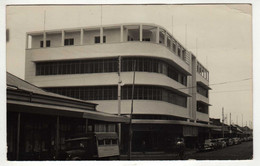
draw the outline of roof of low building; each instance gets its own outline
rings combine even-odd
[[[7,103],[13,105],[17,105],[16,110],[30,113],[59,115],[79,117],[88,119],[92,119],[104,121],[117,122],[128,122],[129,118],[127,117],[119,116],[99,111],[96,110],[96,106],[97,104],[77,99],[48,92],[40,88],[17,77],[7,72]],[[21,107],[25,107],[28,109],[22,109]],[[30,109],[32,107],[35,109]]]

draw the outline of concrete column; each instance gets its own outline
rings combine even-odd
[[[62,31],[61,40],[61,46],[64,46],[65,33],[63,29]]]
[[[43,46],[45,49],[46,45],[46,32],[44,32],[43,35]]]
[[[80,34],[80,45],[83,45],[84,33],[84,31],[81,27]]]
[[[100,43],[103,43],[103,27],[100,27]]]
[[[164,39],[164,43],[167,48],[167,32],[165,31]]]
[[[21,119],[20,121],[21,117],[21,113],[19,111],[17,119],[17,138],[16,143],[17,141],[16,145],[17,143],[16,147],[17,145],[16,150],[16,160],[19,160],[19,154],[20,148],[19,150],[20,144],[20,127]]]
[[[179,56],[178,53],[179,44],[176,42],[176,55]]]
[[[140,24],[139,33],[140,37],[139,35],[140,41],[142,41],[143,35],[143,31],[142,24]]]
[[[197,117],[196,119],[197,105],[196,95],[197,93],[197,84],[196,77],[197,69],[196,71],[197,67],[197,61],[195,56],[192,56],[191,60],[192,70],[192,117],[196,122]]]
[[[124,32],[123,34],[124,30],[123,25],[121,25],[120,28],[120,42],[123,42],[124,36]]]
[[[26,36],[26,43],[25,48],[28,49],[28,39],[29,35],[27,33]]]
[[[85,134],[89,133],[88,132],[88,119],[85,120],[85,126],[86,124],[85,129]]]
[[[55,154],[56,160],[57,160],[59,152],[60,137],[59,131],[60,125],[60,118],[61,117],[57,116],[56,123],[56,144],[55,145],[56,149]]]
[[[170,40],[170,50],[173,51],[173,42],[174,41]]]
[[[183,48],[181,47],[180,52],[180,56],[182,60],[183,58]]]
[[[159,27],[157,27],[156,36],[156,43],[159,44],[159,34],[160,30],[159,32]]]

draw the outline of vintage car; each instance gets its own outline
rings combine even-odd
[[[114,133],[95,133],[87,134],[87,135],[83,137],[79,137],[68,139],[65,142],[65,151],[64,151],[66,158],[66,160],[88,160],[109,159],[115,159],[119,158],[120,152],[119,154],[119,149],[118,138],[117,133],[113,132]]]
[[[211,139],[206,139],[203,144],[200,145],[199,148],[200,151],[204,151],[213,150],[217,149],[217,145],[215,140]]]
[[[216,139],[218,143],[218,148],[222,148],[221,149],[226,147],[227,145],[225,138],[219,138],[217,139]]]

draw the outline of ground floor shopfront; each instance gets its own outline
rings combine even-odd
[[[184,138],[185,146],[192,149],[197,147],[199,143],[210,137],[210,131],[209,127],[200,127],[183,125],[169,124],[133,124],[132,131],[132,152],[171,152],[176,151],[176,142],[177,138]],[[122,125],[122,153],[128,153],[129,143],[129,125]]]
[[[8,160],[47,160],[58,159],[64,156],[60,156],[61,151],[65,150],[65,140],[77,136],[81,136],[88,133],[93,132],[116,132],[117,128],[115,127],[117,126],[115,122],[104,121],[100,120],[83,118],[72,116],[65,116],[45,114],[36,114],[20,112],[12,111],[8,111],[7,116],[7,148],[8,146],[7,156]],[[8,105],[8,110],[16,110],[17,106],[13,105]],[[24,107],[24,109],[28,109],[28,107]]]

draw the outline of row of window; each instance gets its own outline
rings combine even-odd
[[[94,87],[72,87],[44,88],[48,91],[66,96],[67,96],[84,100],[117,100],[117,93],[118,91],[117,86],[96,86]],[[160,87],[156,86],[144,86],[136,85],[134,89],[134,93],[133,98],[139,100],[157,100],[164,101],[177,105],[184,107],[187,107],[187,97],[177,94],[174,92],[165,88]],[[132,98],[132,86],[128,85],[122,87],[121,92],[121,99],[124,100],[131,100]]]
[[[203,113],[208,114],[208,105],[205,104],[201,102],[197,102],[197,111]]]
[[[67,38],[69,39],[64,39],[64,44],[65,46],[74,45],[74,38]],[[100,43],[100,36],[95,36],[94,41],[96,43]],[[50,47],[51,45],[51,40],[46,40],[46,47]],[[40,46],[41,48],[44,47],[44,41],[42,41],[44,40],[40,41]],[[106,43],[106,36],[103,36],[103,43]]]
[[[97,132],[116,132],[116,128],[115,124],[95,124],[94,131]]]
[[[36,75],[54,75],[71,74],[94,73],[117,72],[118,72],[118,58],[111,58],[109,59],[98,59],[82,60],[64,61],[42,62],[36,62]],[[121,68],[122,72],[126,72],[136,70],[134,71],[148,72],[161,73],[186,86],[187,84],[187,76],[181,73],[171,65],[161,60],[153,58],[134,57],[132,58],[122,58],[121,64]],[[136,63],[135,70],[133,67]]]
[[[197,72],[203,77],[207,80],[209,80],[209,73],[206,68],[204,68],[198,61],[197,64]]]
[[[206,97],[208,97],[208,90],[197,84],[197,92],[202,95]]]

